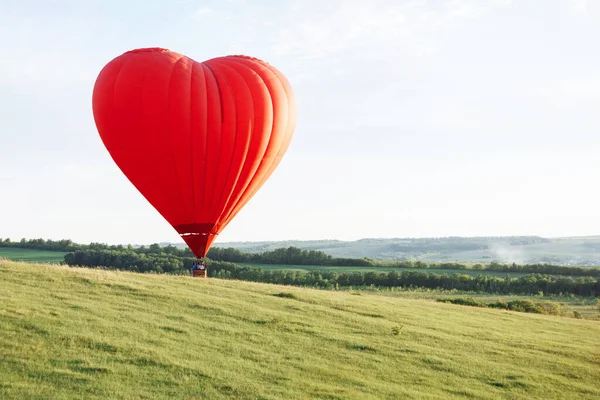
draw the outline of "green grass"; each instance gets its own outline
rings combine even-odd
[[[406,398],[441,399],[464,398],[495,399],[500,398],[591,399],[600,398],[600,322],[444,304],[427,299],[400,298],[367,293],[323,291],[245,282],[95,270],[0,261],[0,398],[5,399],[201,399],[387,399]]]
[[[4,258],[15,261],[22,261],[44,263],[60,263],[64,261],[65,252],[39,250],[18,248],[0,247],[0,258]]]
[[[265,270],[274,270],[297,271],[301,272],[316,271],[356,272],[385,272],[394,271],[398,272],[409,271],[443,274],[453,274],[457,273],[475,276],[481,274],[494,276],[505,277],[507,273],[503,272],[481,270],[465,269],[445,269],[423,268],[403,268],[381,267],[342,266],[329,266],[307,265],[266,264],[248,263],[239,263],[237,264]],[[510,277],[517,277],[527,275],[523,273],[509,273]]]

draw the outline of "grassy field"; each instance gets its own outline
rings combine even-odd
[[[504,277],[507,273],[503,272],[463,269],[444,269],[422,268],[398,268],[376,267],[342,266],[327,266],[305,265],[264,264],[248,263],[237,263],[241,265],[249,266],[255,268],[261,268],[264,270],[275,270],[298,271],[304,272],[313,271],[325,271],[348,272],[366,272],[370,271],[377,272],[385,272],[394,271],[398,272],[407,271],[416,271],[441,274],[451,274],[458,273],[476,276],[479,274]],[[510,273],[510,277],[519,277],[527,274],[519,273]]]
[[[0,399],[84,398],[89,399],[225,399],[378,399],[413,398],[442,399],[461,398],[594,399],[600,397],[600,322],[435,303],[430,300],[382,296],[377,294],[323,291],[244,282],[81,269],[0,261]]]
[[[0,258],[4,258],[15,261],[22,261],[44,263],[60,263],[64,261],[65,252],[63,252],[29,249],[0,247]]]

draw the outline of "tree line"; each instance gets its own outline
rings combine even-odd
[[[526,299],[521,299],[509,301],[500,301],[488,303],[470,297],[468,298],[442,299],[437,299],[438,302],[448,303],[469,306],[487,308],[492,308],[529,313],[535,313],[549,315],[564,315],[565,313],[560,303],[552,302],[540,302],[534,303],[533,301]],[[573,316],[578,317],[582,316],[579,312],[575,311]]]
[[[502,294],[544,294],[588,296],[600,296],[600,278],[586,277],[571,277],[534,274],[514,278],[509,276],[501,277],[481,274],[476,276],[461,273],[441,274],[412,270],[381,272],[372,270],[356,272],[266,270],[228,262],[207,260],[208,277],[278,284],[321,288],[325,289],[374,287],[391,288],[399,287],[408,288],[421,288]],[[72,266],[100,267],[106,269],[175,274],[188,274],[195,257],[179,257],[168,254],[141,254],[128,250],[79,250],[65,255],[65,262]]]
[[[539,274],[600,277],[600,268],[592,268],[565,266],[549,264],[505,264],[494,261],[487,265],[481,264],[470,265],[453,262],[433,263],[428,263],[421,261],[383,261],[366,258],[344,258],[334,257],[321,251],[313,250],[304,250],[294,247],[281,248],[260,253],[247,253],[234,248],[212,247],[206,258],[213,261],[241,263],[292,265],[341,266],[380,267],[412,269],[478,270],[511,273]],[[110,263],[125,269],[131,268],[132,270],[162,272],[173,271],[178,264],[175,259],[186,259],[189,264],[194,256],[188,248],[179,248],[172,245],[162,246],[156,243],[148,246],[135,247],[131,245],[109,245],[101,243],[79,244],[67,239],[57,241],[40,239],[22,239],[17,242],[13,242],[9,239],[0,239],[0,247],[15,247],[66,252],[65,261],[68,265],[74,255],[68,254],[79,251],[95,251],[122,252],[126,255]],[[133,254],[148,256],[142,261],[133,262]]]
[[[330,266],[354,266],[373,267],[380,266],[378,262],[374,260],[366,258],[348,258],[334,257],[324,252],[316,250],[305,250],[291,246],[289,247],[266,251],[259,253],[246,253],[234,248],[224,248],[212,247],[206,257],[212,260],[239,263],[253,263],[268,264],[291,265],[307,265]]]
[[[226,248],[212,247],[206,257],[215,261],[221,261],[243,263],[251,263],[297,265],[347,266],[376,266],[376,262],[368,259],[340,258],[329,255],[321,251],[305,250],[293,247],[284,248],[258,253],[246,253],[234,248]],[[93,250],[98,251],[126,251],[139,254],[154,255],[170,255],[178,257],[193,257],[192,252],[187,248],[181,248],[171,245],[162,246],[157,243],[146,246],[135,247],[131,245],[110,245],[101,243],[79,244],[69,240],[61,240],[57,241],[41,239],[22,239],[18,242],[14,242],[8,239],[0,239],[0,247],[12,247],[42,250],[69,252]]]
[[[315,287],[329,289],[344,287],[360,288],[369,286],[387,288],[401,287],[406,288],[423,288],[499,294],[521,294],[525,295],[542,294],[590,296],[600,296],[600,280],[592,277],[582,277],[576,278],[535,274],[514,278],[509,276],[501,277],[480,274],[476,276],[458,273],[450,274],[439,274],[420,271],[360,272],[310,271],[305,273],[297,271],[271,270],[254,269],[246,266],[228,265],[209,265],[209,276],[221,278],[277,284]]]

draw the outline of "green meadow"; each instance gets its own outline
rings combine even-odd
[[[63,266],[0,261],[0,399],[229,399],[441,399],[464,398],[493,399],[595,399],[600,397],[600,323],[596,321],[438,303],[432,299],[398,297],[366,292],[326,291],[236,281],[73,268]]]
[[[64,260],[65,252],[30,249],[7,247],[0,247],[0,258],[4,258],[15,261],[21,261],[45,263],[62,263]]]

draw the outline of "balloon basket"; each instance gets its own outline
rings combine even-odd
[[[196,270],[192,270],[193,274],[192,274],[194,278],[197,277],[206,278],[206,269],[201,269]]]

